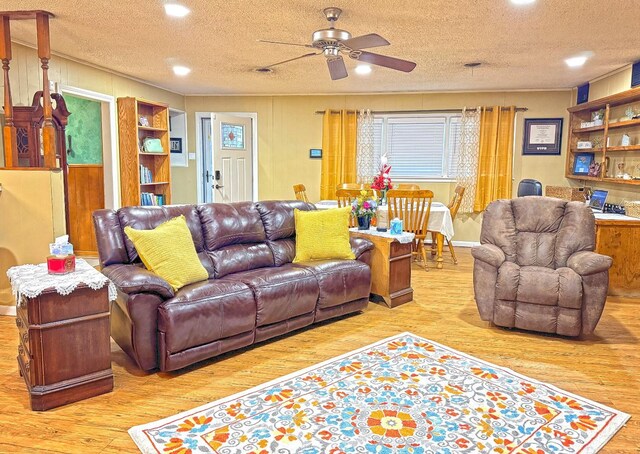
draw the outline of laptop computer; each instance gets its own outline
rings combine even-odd
[[[604,190],[594,190],[589,201],[589,206],[593,211],[598,212],[602,212],[608,196],[608,191]]]

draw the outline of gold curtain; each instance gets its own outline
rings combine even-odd
[[[357,176],[356,157],[357,115],[355,111],[349,111],[345,110],[337,111],[326,110],[324,114],[323,123],[321,189],[321,200],[335,200],[336,185],[343,183],[356,183]]]
[[[499,105],[492,108],[482,107],[480,122],[480,137],[477,181],[474,206],[474,212],[482,212],[490,202],[499,199],[511,198],[512,192],[512,173],[515,118],[516,110],[515,106],[504,108]]]

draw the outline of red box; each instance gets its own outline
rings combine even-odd
[[[66,274],[71,273],[75,271],[75,255],[68,255],[66,256],[48,256],[47,260],[48,274]]]

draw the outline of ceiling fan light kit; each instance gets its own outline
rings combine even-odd
[[[375,33],[354,37],[347,31],[335,28],[335,23],[340,17],[342,10],[336,7],[330,7],[322,10],[331,27],[313,32],[311,44],[288,43],[279,41],[260,40],[258,41],[271,44],[290,45],[315,49],[319,51],[306,54],[259,68],[259,70],[268,70],[275,66],[301,59],[323,54],[326,59],[329,72],[333,81],[348,77],[347,69],[342,55],[346,54],[351,59],[404,72],[410,72],[416,67],[416,63],[409,61],[370,52],[362,49],[385,46],[390,44],[387,40]]]

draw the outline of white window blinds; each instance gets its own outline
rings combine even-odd
[[[449,178],[455,178],[457,162],[457,153],[460,131],[460,117],[455,115],[437,114],[416,116],[385,116],[377,117],[374,122],[374,147],[376,156],[387,154],[389,164],[392,168],[391,174],[392,178],[400,180],[411,180]]]

